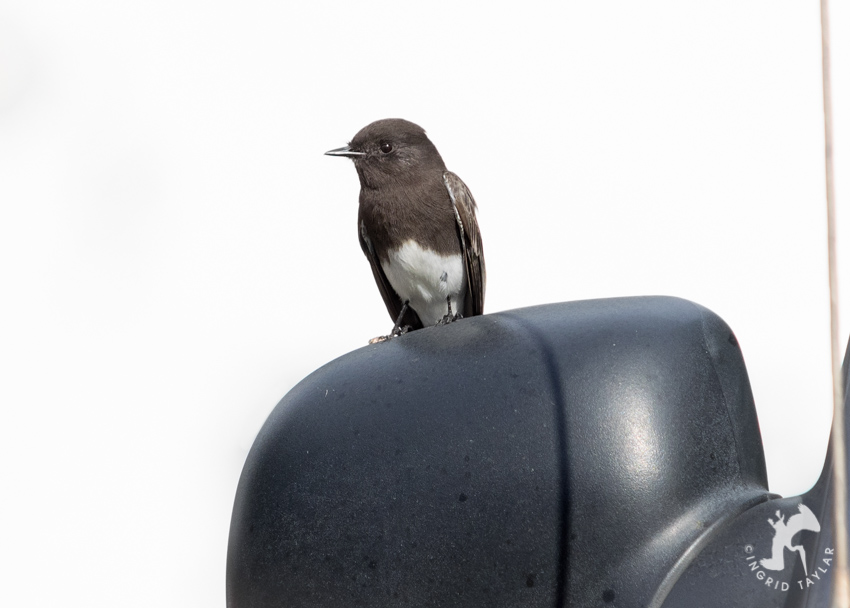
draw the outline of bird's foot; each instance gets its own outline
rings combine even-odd
[[[452,314],[451,298],[450,296],[446,298],[447,304],[447,314],[437,321],[436,325],[446,325],[452,322],[463,318],[459,311],[457,314]]]
[[[368,344],[375,344],[387,341],[391,339],[402,335],[408,332],[412,328],[408,325],[401,327],[396,327],[392,330],[390,334],[376,337],[369,340]]]
[[[453,314],[448,314],[443,317],[437,321],[436,325],[438,326],[442,325],[446,325],[452,322],[462,319],[464,317],[459,313],[452,315]]]

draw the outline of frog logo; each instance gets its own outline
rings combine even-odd
[[[798,553],[803,564],[804,572],[808,577],[808,570],[805,549],[802,544],[793,545],[794,536],[803,531],[819,532],[821,528],[819,523],[813,512],[802,503],[798,507],[798,513],[788,518],[787,523],[784,516],[780,511],[776,511],[776,520],[768,518],[768,523],[775,529],[771,556],[760,560],[760,564],[765,570],[780,571],[785,570],[785,549]]]

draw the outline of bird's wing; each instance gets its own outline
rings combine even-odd
[[[378,257],[366,232],[365,226],[361,220],[359,230],[359,240],[361,248],[369,261],[374,278],[392,320],[395,324],[404,304],[389,282],[382,268]],[[409,325],[411,330],[420,329],[423,325],[417,314],[412,308],[408,307],[400,325],[402,327]]]
[[[484,299],[486,283],[486,275],[481,236],[476,217],[477,206],[471,193],[468,188],[458,176],[447,170],[443,175],[443,180],[452,201],[457,222],[468,280],[468,291],[465,305],[464,316],[475,316],[483,313]]]

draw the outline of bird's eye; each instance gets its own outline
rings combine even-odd
[[[382,153],[387,154],[388,154],[393,151],[393,146],[391,143],[387,142],[382,142],[380,145],[380,149]]]

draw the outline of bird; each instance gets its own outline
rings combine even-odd
[[[477,205],[468,187],[458,176],[447,169],[441,156],[423,128],[407,120],[395,118],[375,121],[362,128],[346,146],[326,151],[326,155],[351,158],[360,180],[358,232],[360,246],[370,264],[374,278],[394,325],[390,334],[371,339],[370,343],[380,342],[426,326],[443,325],[459,319],[483,314],[486,277],[482,240],[476,216]]]

